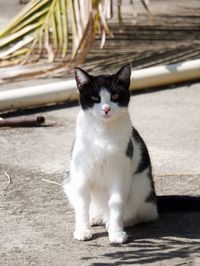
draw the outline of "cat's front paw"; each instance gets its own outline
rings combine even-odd
[[[82,230],[75,230],[74,233],[74,239],[82,241],[90,240],[92,237],[92,231],[89,229],[84,229]]]
[[[117,244],[121,244],[126,242],[128,238],[127,234],[126,233],[122,231],[123,232],[111,232],[109,233],[109,237],[110,243]]]

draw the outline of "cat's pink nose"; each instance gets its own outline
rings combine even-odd
[[[106,114],[111,110],[109,105],[108,104],[104,104],[102,107],[102,109]]]

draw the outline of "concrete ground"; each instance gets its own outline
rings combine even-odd
[[[61,186],[45,181],[44,179],[62,184],[62,178],[65,171],[69,169],[69,155],[75,132],[75,121],[79,106],[54,109],[56,108],[38,110],[36,114],[45,116],[47,120],[59,122],[56,126],[31,128],[0,128],[0,266],[51,265],[49,266],[122,265],[200,265],[200,213],[170,213],[160,216],[159,220],[148,224],[141,224],[129,229],[128,228],[129,242],[123,245],[113,246],[109,244],[105,227],[95,227],[93,240],[86,242],[73,241],[74,215],[65,197]],[[199,106],[200,92],[200,83],[192,84],[169,89],[135,95],[131,97],[130,108],[131,117],[135,126],[140,132],[146,142],[150,152],[153,166],[156,189],[158,194],[176,194],[199,195],[200,180],[200,110]],[[0,0],[0,28],[12,18],[21,7],[18,0]],[[176,1],[183,11],[192,12],[194,5],[198,1]],[[1,86],[0,90],[15,88],[27,85],[27,82]],[[165,4],[168,13],[173,13],[174,6]],[[11,183],[8,187],[8,177],[12,178]],[[37,84],[46,81],[36,80]],[[182,4],[187,2],[187,7]]]
[[[103,265],[200,265],[200,213],[170,213],[160,216],[159,220],[152,223],[138,225],[128,230],[129,240],[125,245],[110,246],[105,227],[94,227],[94,236],[91,241],[83,242],[75,241],[72,236],[74,227],[74,215],[65,197],[61,186],[43,180],[47,179],[62,184],[62,180],[65,170],[69,169],[69,155],[75,132],[75,120],[79,109],[78,105],[59,109],[49,108],[38,111],[37,115],[42,114],[50,121],[57,121],[57,125],[51,127],[23,128],[0,128],[0,135],[0,265],[4,266],[27,265],[50,265],[54,266]],[[152,160],[157,194],[176,194],[199,195],[200,179],[200,110],[199,106],[200,92],[200,83],[195,83],[188,85],[131,96],[130,109],[132,121],[143,137],[147,144]],[[8,178],[7,174],[11,177],[11,183],[7,188]]]

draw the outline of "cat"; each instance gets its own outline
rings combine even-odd
[[[161,204],[167,200],[164,196],[158,203],[158,197],[156,196],[152,174],[151,162],[147,148],[143,140],[136,129],[132,125],[128,109],[130,98],[130,93],[129,88],[130,84],[131,68],[131,64],[126,64],[116,73],[112,75],[105,75],[93,76],[89,74],[81,68],[75,68],[75,78],[80,96],[80,104],[81,108],[77,118],[76,127],[76,134],[71,154],[70,176],[64,186],[65,192],[69,200],[75,211],[75,225],[74,238],[78,240],[88,240],[92,238],[92,233],[91,226],[105,224],[107,229],[110,243],[123,243],[127,241],[127,234],[123,229],[141,222],[148,222],[157,219],[159,215],[157,210],[161,211]]]

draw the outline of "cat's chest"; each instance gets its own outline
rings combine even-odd
[[[119,130],[98,130],[92,129],[94,130],[88,130],[86,134],[86,132],[82,132],[80,139],[80,142],[82,142],[82,146],[86,149],[95,154],[107,154],[107,155],[115,153],[120,153],[124,151],[126,147],[130,137],[130,133],[128,132],[119,132]]]
[[[92,177],[95,176],[95,181],[97,176],[99,176],[99,180],[105,180],[108,176],[112,176],[115,171],[120,172],[120,169],[124,169],[127,164],[128,158],[125,153],[127,144],[127,141],[123,141],[116,138],[102,138],[100,139],[96,137],[91,140],[87,138],[82,139],[77,142],[75,156],[74,156],[77,168],[83,166],[82,170],[88,173],[88,175]]]
[[[79,156],[78,154],[84,155],[85,161],[89,159],[90,161],[107,162],[111,160],[115,160],[125,156],[126,149],[131,135],[132,129],[132,125],[128,115],[124,119],[120,119],[117,121],[112,121],[108,124],[104,124],[100,122],[89,119],[87,117],[79,116],[76,133],[76,146],[77,156]]]
[[[74,154],[75,161],[78,162],[75,164],[81,165],[84,161],[84,168],[88,169],[87,171],[91,170],[92,172],[94,169],[98,172],[100,171],[102,175],[106,173],[112,169],[116,168],[116,165],[123,165],[124,160],[127,161],[127,157],[125,154],[128,140],[122,136],[118,134],[112,135],[104,133],[103,135],[98,132],[99,134],[92,135],[90,134],[82,136],[76,139],[76,142]]]

